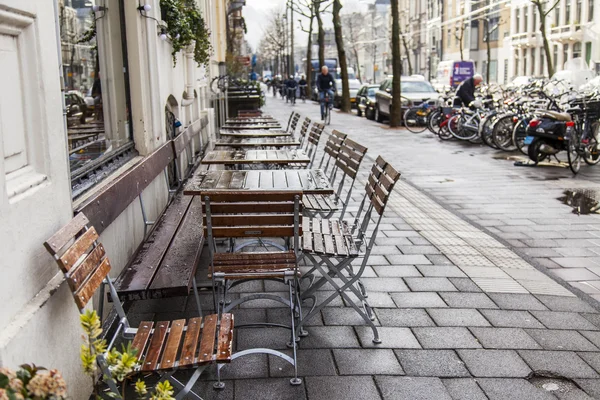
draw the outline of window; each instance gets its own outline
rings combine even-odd
[[[404,93],[422,93],[435,92],[434,88],[432,87],[430,83],[423,81],[410,81],[403,80],[401,83],[401,91]]]
[[[560,4],[555,8],[554,13],[554,26],[560,26]]]
[[[540,53],[540,58],[539,71],[539,75],[542,76],[544,75],[545,59],[545,53],[543,48],[541,48],[539,49]]]
[[[497,41],[499,37],[499,23],[500,19],[499,12],[499,6],[495,6],[495,7],[491,9],[487,22],[488,26],[487,27],[487,33],[489,37],[484,37],[485,41],[489,40],[490,41]]]
[[[124,72],[127,68],[122,46],[124,32],[121,32],[119,7],[111,8],[111,15],[99,13],[94,23],[103,28],[87,42],[81,42],[82,37],[86,36],[93,28],[95,15],[92,9],[92,2],[82,1],[59,2],[58,14],[59,18],[62,64],[64,77],[69,157],[73,198],[81,195],[98,182],[89,176],[102,176],[109,163],[123,164],[133,156],[133,148],[128,90],[128,80]],[[99,54],[102,50],[111,48],[111,55]],[[110,40],[105,46],[97,46],[104,40]]]
[[[558,45],[554,45],[553,48],[553,61],[555,68],[556,69],[558,62]]]
[[[575,16],[576,20],[575,22],[578,24],[582,22],[582,0],[577,0],[576,5],[576,12]],[[590,0],[593,1],[595,0]]]
[[[509,59],[505,59],[504,62],[504,70],[503,83],[507,83],[508,79]]]
[[[571,20],[571,3],[570,1],[566,1],[565,8],[565,16],[564,23],[565,25],[570,24]]]
[[[575,42],[573,46],[573,52],[572,57],[574,58],[578,58],[582,56],[582,46],[581,42]]]
[[[527,65],[528,59],[528,49],[524,49],[523,52],[523,75],[527,75],[527,69],[528,63]]]
[[[592,52],[592,42],[586,42],[585,50],[586,54],[585,55],[585,59],[587,64],[590,65],[591,58]]]
[[[489,66],[490,70],[489,79],[490,82],[497,82],[497,77],[498,73],[497,68],[497,60],[491,60]]]
[[[523,23],[524,27],[523,32],[528,32],[528,21],[529,7],[527,6],[526,5],[523,9]]]
[[[470,49],[473,50],[478,50],[479,48],[479,21],[472,21],[471,23],[470,36]]]
[[[516,51],[514,57],[515,62],[514,65],[514,74],[512,75],[518,76],[519,74],[519,55],[518,51]]]
[[[568,53],[569,48],[569,44],[563,44],[563,63],[567,62],[569,60]]]
[[[594,4],[595,0],[588,0],[588,14],[587,18],[588,22],[591,22],[593,20],[594,16]]]
[[[530,55],[531,63],[531,75],[535,75],[535,57],[537,49],[532,47]]]
[[[520,9],[516,9],[515,12],[515,33],[519,33],[520,31]]]
[[[532,12],[533,21],[532,32],[534,32],[534,33],[539,29],[537,21],[537,8],[535,7],[533,7]]]

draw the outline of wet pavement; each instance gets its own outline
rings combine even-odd
[[[587,169],[575,179],[565,167],[517,167],[493,150],[477,145],[438,141],[430,133],[415,134],[335,111],[327,131],[338,129],[369,149],[361,168],[348,211],[352,214],[360,202],[368,169],[379,153],[402,173],[383,218],[379,233],[362,280],[367,290],[382,342],[374,345],[372,332],[346,301],[337,298],[307,325],[309,335],[299,343],[299,370],[304,382],[299,386],[290,386],[291,367],[273,356],[257,355],[241,357],[222,369],[226,385],[223,391],[212,390],[213,370],[195,387],[204,399],[328,399],[579,399],[600,398],[600,307],[600,250],[600,216],[593,211],[600,170]],[[198,314],[192,297],[134,302],[130,311],[133,320],[188,318]],[[288,331],[276,328],[244,328],[235,331],[235,351],[263,346],[287,351]],[[283,322],[285,310],[279,303],[250,302],[235,311],[236,322]],[[311,102],[292,106],[269,96],[265,111],[285,123],[292,109],[311,118],[318,117],[318,106]],[[286,288],[271,282],[256,282],[238,286],[232,296],[243,296],[256,291],[284,292]],[[212,295],[201,295],[205,313],[212,307]],[[335,293],[329,284],[317,293],[323,297]]]

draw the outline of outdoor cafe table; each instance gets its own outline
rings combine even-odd
[[[277,122],[257,123],[243,123],[239,124],[226,122],[221,128],[224,129],[234,129],[238,130],[257,129],[282,129],[281,125]]]
[[[272,117],[268,116],[270,117],[240,117],[228,118],[225,123],[237,124],[260,123],[278,123],[278,121]]]
[[[241,130],[221,129],[219,132],[220,136],[227,137],[234,137],[257,138],[267,137],[290,136],[291,133],[281,130]]]
[[[215,148],[220,147],[245,148],[259,148],[272,147],[277,148],[300,147],[300,141],[290,136],[286,137],[226,137],[226,138],[217,140],[213,143]]]
[[[300,190],[305,194],[333,194],[334,191],[323,171],[319,169],[296,169],[292,170],[247,170],[237,171],[229,170],[197,171],[188,181],[184,189],[184,195],[206,195],[213,191],[221,192],[229,190],[233,191],[248,190],[274,191],[289,190]]]
[[[304,152],[292,149],[272,150],[241,150],[217,150],[209,151],[202,160],[202,164],[213,165],[237,165],[260,164],[265,164],[273,166],[284,166],[288,165],[301,166],[307,166],[310,162],[310,158]]]

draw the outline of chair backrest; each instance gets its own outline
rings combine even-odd
[[[308,137],[306,149],[308,156],[311,157],[311,166],[313,161],[316,154],[316,150],[322,134],[324,129],[324,125],[320,123],[313,123],[310,131]]]
[[[365,189],[371,204],[380,216],[383,214],[392,190],[400,176],[400,173],[380,156],[379,156],[372,167]]]
[[[311,120],[307,117],[305,118],[300,131],[300,135],[299,140],[300,138],[301,148],[304,144],[304,140],[308,131],[308,129],[311,123]]]
[[[368,149],[360,144],[348,138],[346,138],[341,144],[338,153],[335,164],[337,168],[342,170],[343,172],[354,180],[356,177],[361,163]]]
[[[54,257],[59,267],[65,276],[76,303],[80,310],[84,308],[110,272],[111,267],[102,244],[97,242],[98,235],[94,227],[87,228],[89,221],[83,213],[79,213],[67,225],[62,228],[43,244]]]
[[[294,112],[293,111],[288,122],[288,126],[286,131],[290,133],[294,133],[301,114]]]
[[[302,192],[296,191],[279,191],[275,192],[257,191],[223,191],[202,195],[202,204],[204,223],[209,244],[213,246],[213,239],[221,238],[260,237],[294,237],[297,227],[301,225],[301,206]]]
[[[331,136],[330,134],[324,148],[324,152],[319,165],[319,168],[323,168],[324,172],[327,172],[331,161],[337,159],[337,158],[342,142],[346,139],[347,135],[337,130],[333,130]],[[326,156],[328,161],[323,166]]]

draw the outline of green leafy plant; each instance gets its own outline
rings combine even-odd
[[[125,399],[125,391],[127,378],[138,369],[140,365],[137,356],[137,350],[132,348],[130,342],[122,346],[121,352],[113,348],[107,352],[107,345],[105,340],[101,338],[102,331],[100,319],[95,311],[88,310],[81,315],[79,320],[84,331],[84,343],[81,347],[80,356],[84,372],[92,378],[92,382],[94,389],[94,397],[99,398],[97,391],[96,384],[98,371],[97,358],[99,356],[105,354],[105,360],[111,376],[102,376],[105,382],[111,381],[115,383],[120,383],[122,388],[122,394],[110,393],[108,395],[115,398]],[[149,399],[156,400],[174,400],[172,387],[169,381],[165,381],[158,384],[155,391]],[[149,392],[144,381],[138,379],[135,385],[135,391],[139,400],[144,400],[148,399]]]
[[[161,0],[160,3],[162,18],[166,23],[166,33],[170,38],[173,50],[172,54],[174,65],[176,64],[178,52],[194,44],[194,59],[199,66],[203,65],[207,67],[212,51],[212,46],[210,42],[210,31],[208,30],[204,20],[195,4],[194,0]]]
[[[60,373],[56,370],[49,371],[42,367],[39,367],[33,364],[25,364],[20,366],[19,370],[15,372],[7,368],[0,368],[0,400],[61,400],[66,398],[67,394],[66,384]]]

